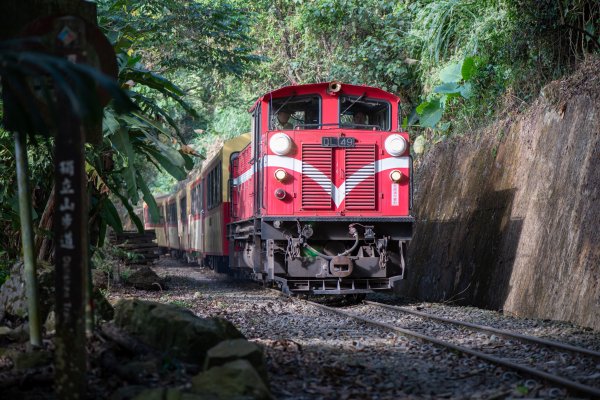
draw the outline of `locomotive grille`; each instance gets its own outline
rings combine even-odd
[[[319,144],[302,144],[302,176],[301,180],[302,188],[302,208],[307,209],[330,209],[332,201],[332,148],[323,147]]]
[[[351,210],[359,209],[364,210],[374,210],[376,205],[375,174],[375,144],[362,144],[355,147],[346,149],[345,154],[345,189],[346,209]]]

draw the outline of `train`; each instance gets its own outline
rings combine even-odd
[[[408,133],[401,129],[400,116],[401,98],[379,88],[334,81],[283,87],[260,96],[249,110],[252,131],[225,141],[219,151],[208,159],[170,194],[156,198],[160,216],[158,221],[151,220],[147,204],[143,204],[144,228],[155,230],[158,245],[173,254],[226,273],[249,276],[259,281],[276,284],[286,293],[353,295],[393,289],[394,285],[405,277],[407,246],[413,235],[414,218],[411,214],[413,194],[413,164]]]

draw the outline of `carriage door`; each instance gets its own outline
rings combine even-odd
[[[198,196],[199,206],[199,218],[197,226],[198,226],[198,235],[199,239],[198,242],[198,246],[199,252],[204,253],[205,251],[204,231],[205,206],[205,202],[204,195],[206,191],[204,189],[205,181],[204,176],[199,184],[198,183],[197,189],[199,192]]]
[[[233,152],[230,157],[230,178],[228,184],[230,204],[230,217],[231,221],[237,220],[239,216],[237,214],[240,199],[239,186],[234,185],[234,179],[239,176],[239,152]]]
[[[264,171],[262,163],[263,163],[263,159],[261,151],[262,139],[261,125],[260,121],[261,117],[261,105],[258,105],[255,109],[252,115],[252,152],[252,160],[254,171],[256,170],[254,182],[254,211],[252,214],[256,215],[262,213],[263,205],[263,177]]]

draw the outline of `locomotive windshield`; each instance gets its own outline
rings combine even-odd
[[[270,129],[318,129],[321,123],[320,106],[320,97],[315,95],[313,96],[294,96],[272,99],[270,109]]]
[[[390,105],[387,101],[368,98],[361,96],[340,96],[340,127],[355,129],[363,129],[390,130]]]

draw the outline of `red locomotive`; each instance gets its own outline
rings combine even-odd
[[[414,220],[410,214],[412,198],[412,159],[410,155],[408,134],[399,130],[399,97],[377,88],[333,82],[290,86],[270,92],[259,98],[251,109],[252,129],[248,144],[236,152],[234,148],[217,162],[227,165],[227,171],[219,176],[220,184],[227,185],[228,191],[218,200],[228,205],[227,220],[219,221],[227,225],[227,237],[223,239],[220,263],[226,264],[229,271],[249,271],[256,279],[278,282],[284,291],[324,294],[354,294],[389,289],[404,275],[407,242],[411,239]],[[203,225],[203,236],[223,237],[222,227]],[[208,175],[202,171],[199,179],[204,182],[204,192],[209,191]],[[206,259],[200,250],[196,256]],[[181,237],[179,243],[192,243],[185,240]],[[191,210],[195,207],[189,202],[187,209]],[[210,159],[207,165],[214,165],[215,161]],[[190,226],[188,233],[195,236]]]

